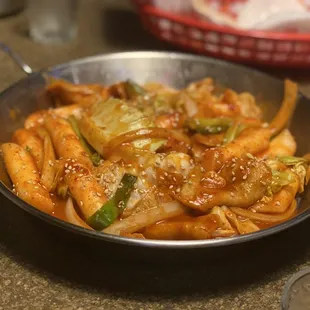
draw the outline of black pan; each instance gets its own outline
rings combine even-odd
[[[4,91],[0,96],[0,121],[1,125],[0,138],[2,142],[10,140],[13,132],[18,128],[23,126],[23,121],[30,113],[48,106],[48,101],[40,100],[46,81],[46,76],[61,78],[77,83],[96,83],[111,84],[121,80],[131,79],[141,83],[148,81],[157,81],[178,88],[184,87],[189,83],[207,77],[212,77],[219,86],[232,88],[238,92],[247,91],[253,94],[261,104],[267,120],[271,119],[279,108],[283,97],[284,85],[282,81],[255,70],[226,62],[200,56],[177,53],[161,52],[127,52],[91,57],[76,60],[35,73],[31,72],[30,68],[23,65],[29,75]],[[310,216],[309,191],[308,189],[298,203],[298,214],[290,220],[273,227],[250,234],[231,238],[197,241],[163,241],[132,239],[110,235],[81,228],[55,218],[40,211],[23,201],[13,194],[6,185],[8,180],[4,169],[0,167],[3,182],[0,183],[0,192],[16,205],[42,220],[79,235],[84,235],[89,242],[99,242],[101,246],[118,251],[128,251],[134,255],[138,252],[140,257],[147,257],[151,260],[155,255],[179,255],[180,251],[187,254],[190,258],[194,257],[193,253],[214,253],[220,249],[236,248],[241,244],[268,236],[287,229]],[[298,143],[298,154],[304,154],[310,151],[310,145],[308,135],[310,131],[310,123],[308,117],[310,113],[310,101],[300,94],[298,105],[291,123],[290,128]],[[12,110],[17,111],[17,117],[13,121],[9,116]],[[97,239],[97,241],[90,241],[90,239]]]

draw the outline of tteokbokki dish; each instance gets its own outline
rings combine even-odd
[[[76,85],[60,80],[53,81],[46,89],[46,94],[53,103],[53,108],[36,112],[27,118],[23,128],[16,130],[10,142],[1,145],[1,154],[15,194],[35,208],[78,226],[111,234],[136,238],[167,240],[186,240],[230,237],[255,232],[290,219],[296,214],[296,196],[302,193],[309,179],[309,155],[294,157],[297,146],[295,140],[287,126],[295,108],[298,90],[297,85],[289,80],[285,81],[284,99],[281,108],[271,122],[264,122],[261,110],[254,97],[249,93],[238,93],[228,88],[220,95],[215,92],[214,80],[207,78],[190,84],[184,89],[178,90],[156,83],[141,85],[129,80],[106,87],[99,85]]]

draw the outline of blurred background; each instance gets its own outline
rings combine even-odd
[[[196,0],[69,0],[0,0],[0,36],[2,41],[22,56],[25,61],[35,69],[50,66],[70,60],[96,54],[120,51],[137,50],[161,50],[186,51],[246,64],[282,77],[290,76],[300,82],[303,90],[308,90],[305,69],[310,67],[310,20],[309,6],[306,0]],[[4,89],[23,75],[4,53],[0,53],[0,66],[5,73],[0,76],[0,88]]]

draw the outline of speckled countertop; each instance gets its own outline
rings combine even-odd
[[[186,265],[166,264],[159,265],[126,263],[126,258],[121,262],[107,262],[104,258],[110,255],[101,245],[85,246],[69,234],[45,224],[1,198],[0,207],[0,309],[168,309],[279,309],[283,285],[292,274],[310,264],[310,224],[309,220],[289,230],[240,250],[233,255],[234,250],[215,261],[203,261]],[[0,19],[0,38],[21,54],[26,61],[36,69],[64,62],[70,59],[101,53],[134,49],[146,50],[150,49],[165,50],[173,48],[158,41],[144,32],[127,2],[123,0],[83,0],[80,9],[80,30],[78,39],[71,43],[52,47],[33,43],[27,36],[25,18],[23,14]],[[24,75],[8,57],[0,52],[0,89],[4,89]],[[292,77],[300,82],[303,90],[310,95],[310,75],[303,71],[268,70],[273,74]]]

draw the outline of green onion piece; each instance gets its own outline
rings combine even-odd
[[[129,98],[134,98],[140,95],[144,95],[146,92],[146,90],[142,87],[130,79],[125,82],[125,89],[127,94]]]
[[[61,183],[63,184],[59,184],[57,187],[57,195],[63,198],[64,200],[67,197],[68,193],[68,191],[69,189],[67,184]]]
[[[187,122],[186,125],[192,130],[202,134],[208,134],[219,133],[225,131],[230,127],[233,122],[234,121],[230,118],[203,118],[199,119],[192,119]]]
[[[119,187],[112,198],[107,202],[87,220],[88,225],[89,225],[96,230],[101,230],[111,225],[118,217],[121,213],[126,207],[135,183],[137,179],[137,177],[129,174],[125,174],[122,179]]]
[[[223,144],[226,144],[231,142],[237,137],[239,130],[240,124],[238,122],[234,122],[228,129],[225,135],[223,140]]]
[[[99,153],[95,152],[90,156],[92,163],[93,161],[94,166],[96,166],[96,167],[100,165],[100,162],[102,158],[101,157]]]
[[[72,127],[75,133],[78,137],[83,147],[90,157],[90,158],[92,162],[95,166],[99,166],[101,158],[100,154],[99,154],[95,151],[93,149],[82,135],[78,126],[78,123],[75,117],[71,115],[72,116],[69,116],[68,120]]]
[[[307,161],[305,158],[290,156],[279,156],[277,157],[279,161],[288,166],[293,166],[297,164],[304,163],[305,163],[306,165]]]
[[[224,145],[231,142],[235,140],[244,129],[248,127],[248,126],[244,124],[240,124],[239,122],[235,121],[228,129],[224,137],[223,142]]]

